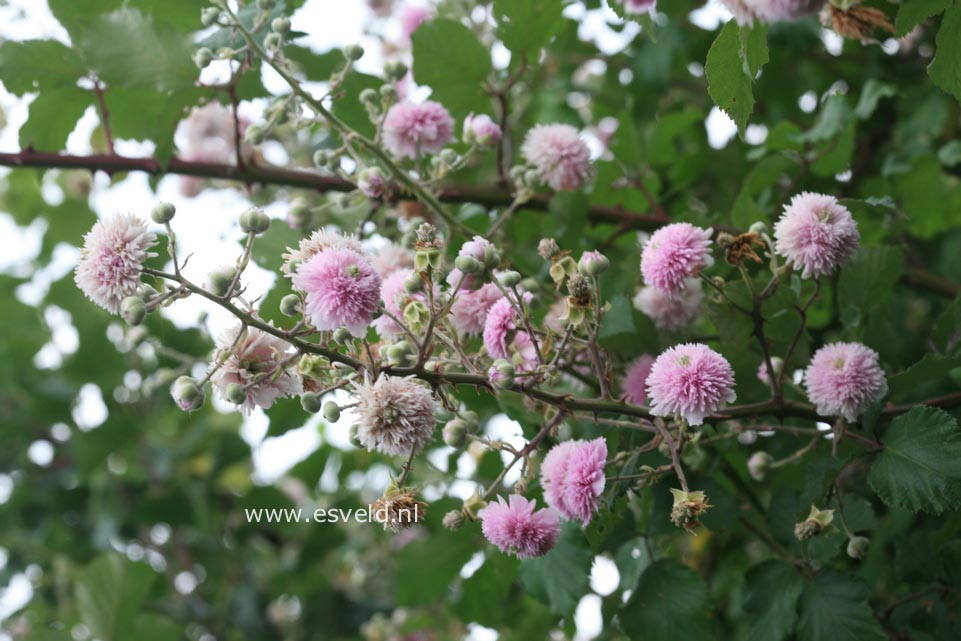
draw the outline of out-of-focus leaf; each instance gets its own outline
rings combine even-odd
[[[707,641],[715,639],[710,612],[710,597],[704,581],[691,569],[672,559],[662,559],[651,564],[643,573],[629,600],[623,607],[619,615],[620,625],[631,641],[657,641],[665,639],[684,639],[688,641]]]
[[[80,574],[75,585],[75,595],[80,616],[95,637],[104,641],[119,641],[128,639],[134,630],[133,623],[142,602],[156,576],[155,572],[146,564],[132,562],[117,554],[108,554],[100,557],[84,568]]]
[[[548,604],[553,613],[560,616],[570,616],[579,599],[588,590],[588,575],[591,567],[592,555],[581,531],[575,524],[568,522],[563,525],[559,539],[552,550],[546,556],[523,560],[521,564],[520,577],[525,587],[530,594],[542,602]]]
[[[27,40],[21,42],[7,41],[0,44],[0,80],[8,91],[17,95],[38,90],[68,89],[76,86],[78,79],[85,75],[86,69],[76,51],[57,41],[51,40]]]
[[[798,638],[802,641],[881,641],[887,638],[867,601],[869,593],[863,583],[845,574],[830,570],[824,570],[805,583],[799,604]]]
[[[746,575],[747,597],[743,606],[750,616],[742,635],[738,637],[741,641],[780,641],[793,632],[797,619],[796,606],[803,587],[802,577],[795,568],[782,561],[770,560],[752,567]]]
[[[935,57],[928,69],[932,81],[946,92],[955,97],[956,100],[961,101],[961,8],[956,1],[953,6],[949,6],[945,12],[937,36]]]
[[[530,63],[539,48],[545,45],[555,32],[558,24],[562,18],[562,0],[495,0],[493,7],[494,14],[498,22],[498,35],[505,45],[516,56],[528,55]]]
[[[471,30],[460,23],[444,19],[435,19],[422,24],[412,36],[414,61],[413,72],[418,83],[430,87],[434,98],[446,106],[456,118],[462,118],[472,111],[488,112],[491,104],[484,91],[483,86],[492,70],[490,55]]]
[[[32,148],[44,151],[58,151],[64,148],[68,137],[87,108],[91,103],[92,93],[76,88],[67,88],[58,90],[43,91],[30,105],[28,119],[21,128],[19,134],[21,148]]]

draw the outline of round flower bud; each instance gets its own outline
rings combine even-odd
[[[380,87],[379,91],[382,98],[389,101],[394,101],[397,97],[397,90],[395,86],[391,84],[385,84]]]
[[[452,149],[446,148],[441,150],[440,157],[443,163],[449,166],[455,165],[459,159],[459,155]]]
[[[250,209],[241,215],[239,221],[241,229],[245,232],[259,235],[267,231],[270,226],[270,219],[262,210],[256,209]]]
[[[341,345],[345,345],[350,342],[353,338],[352,334],[345,328],[338,328],[333,332],[332,337],[335,342]]]
[[[194,379],[188,376],[181,376],[175,380],[170,389],[171,396],[177,404],[182,410],[187,412],[197,410],[204,404],[205,398],[205,393],[200,387]]]
[[[206,68],[212,61],[214,57],[213,51],[206,47],[201,47],[193,54],[193,60],[196,66],[200,69]]]
[[[850,538],[846,550],[848,556],[853,559],[860,559],[864,557],[870,545],[870,541],[868,538],[861,536],[855,536]]]
[[[472,434],[477,433],[480,425],[480,420],[478,414],[473,411],[468,410],[460,413],[461,418],[464,422],[468,433]]]
[[[323,416],[328,422],[335,423],[339,421],[341,414],[340,408],[334,401],[327,401],[323,406]]]
[[[302,310],[301,301],[299,297],[295,294],[289,294],[283,297],[278,307],[283,315],[292,317],[300,314]]]
[[[378,100],[378,93],[374,89],[370,88],[365,88],[359,95],[359,99],[362,104],[375,104]]]
[[[325,167],[328,163],[329,158],[329,154],[327,150],[321,149],[315,152],[313,156],[313,160],[314,164],[318,167]]]
[[[319,412],[321,408],[320,398],[314,392],[306,392],[300,396],[301,407],[307,412],[313,414]]]
[[[220,9],[216,7],[206,7],[201,12],[201,24],[206,27],[210,26],[216,22],[220,15]]]
[[[280,48],[282,44],[282,36],[277,33],[270,33],[265,36],[263,43],[265,49],[270,50],[276,50]],[[280,118],[277,119],[280,121]]]
[[[120,316],[129,324],[133,326],[140,325],[146,317],[146,306],[144,300],[138,296],[130,296],[123,299],[120,306]]]
[[[404,285],[405,291],[411,294],[417,293],[423,289],[424,282],[418,273],[413,271],[405,278]]]
[[[211,292],[218,296],[225,296],[227,293],[237,274],[236,268],[232,266],[228,266],[215,269],[208,274],[206,286]]]
[[[759,482],[764,481],[773,461],[773,457],[765,451],[759,451],[752,454],[747,463],[748,472],[751,478]]]
[[[577,267],[581,273],[588,276],[597,276],[603,273],[610,267],[610,263],[609,259],[597,251],[589,251],[583,253]]]
[[[168,223],[173,219],[176,210],[173,204],[161,202],[153,207],[150,214],[153,221],[158,224],[164,224]]]
[[[458,449],[463,447],[467,441],[467,428],[465,422],[459,419],[455,419],[448,422],[444,427],[442,431],[443,439],[446,445]]]
[[[458,510],[452,510],[445,514],[442,521],[443,526],[447,529],[453,531],[460,529],[463,525],[465,521],[465,518],[462,512]]]
[[[521,275],[518,272],[510,270],[502,273],[499,277],[499,282],[506,288],[511,288],[517,286],[522,279]]]
[[[362,46],[355,44],[344,46],[343,53],[345,59],[352,62],[360,59],[365,53]]]
[[[406,76],[408,69],[407,65],[400,61],[392,61],[384,64],[384,71],[385,77],[391,80],[399,80]]]
[[[460,255],[455,259],[454,264],[457,269],[466,274],[479,274],[483,272],[485,268],[483,263],[471,256],[465,255]]]
[[[363,169],[358,175],[357,186],[362,193],[369,198],[377,199],[383,197],[388,190],[388,179],[379,167],[374,166]]]
[[[352,424],[349,429],[349,440],[351,444],[355,447],[360,448],[365,448],[364,444],[360,441],[358,433],[359,431],[359,426],[356,424]]]
[[[262,127],[255,124],[251,124],[246,128],[244,138],[247,143],[253,145],[258,145],[264,142],[266,134],[265,130]]]
[[[229,383],[224,389],[224,398],[229,402],[235,405],[241,405],[245,403],[247,399],[247,394],[243,387],[237,383]]]
[[[488,377],[492,386],[501,389],[506,389],[513,386],[515,370],[513,364],[504,359],[496,359],[488,372]]]
[[[289,19],[285,17],[279,17],[272,20],[271,24],[271,28],[273,32],[280,34],[285,34],[289,32],[291,27],[291,24]]]

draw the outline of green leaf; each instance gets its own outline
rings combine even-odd
[[[150,613],[138,615],[133,623],[132,630],[125,636],[142,641],[178,641],[182,638],[180,628],[172,619]]]
[[[932,238],[941,232],[958,224],[957,212],[961,209],[961,181],[957,177],[946,174],[933,154],[926,154],[910,171],[896,175],[893,179],[894,190],[903,211],[910,219],[908,230],[915,236],[921,238]]]
[[[805,584],[799,603],[799,614],[798,637],[800,641],[882,641],[886,638],[867,600],[869,593],[861,581],[842,573],[831,570],[823,570]]]
[[[839,280],[839,299],[843,305],[853,306],[861,312],[861,318],[865,317],[867,313],[889,299],[891,292],[898,280],[903,269],[903,254],[899,248],[887,246],[883,247],[862,247],[855,258],[841,268]]]
[[[133,89],[147,89],[163,93],[192,88],[198,76],[198,71],[191,58],[189,41],[185,36],[165,24],[156,24],[152,17],[131,9],[121,9],[110,14],[97,17],[84,23],[83,31],[76,44],[77,48],[91,67],[109,86]],[[163,101],[163,96],[157,96],[157,101]]]
[[[507,48],[513,53],[518,56],[531,54],[530,59],[543,46],[547,44],[553,34],[557,32],[557,27],[562,18],[562,0],[495,0],[493,7],[495,17],[498,23],[497,34]]]
[[[202,28],[200,21],[200,15],[201,7],[196,0],[126,0],[126,6],[139,10],[154,17],[157,21],[166,23],[184,32],[196,31]]]
[[[948,372],[961,366],[961,355],[951,356],[946,356],[928,353],[921,360],[914,364],[905,371],[890,378],[889,385],[891,396],[908,393],[924,385],[946,379]]]
[[[705,70],[708,81],[708,91],[717,106],[728,114],[737,125],[740,132],[743,133],[754,106],[753,85],[754,79],[760,69],[768,60],[765,28],[760,26],[753,28],[739,28],[735,21],[729,21],[721,30],[707,54]]]
[[[124,0],[48,0],[49,9],[70,34],[72,39],[76,39],[82,31],[84,23],[91,18],[120,9],[124,5]]]
[[[455,117],[462,118],[472,111],[488,111],[490,103],[482,87],[492,70],[489,53],[472,31],[465,26],[452,20],[438,19],[423,23],[412,36],[413,48],[413,73],[418,83],[431,87],[433,98],[445,105]]]
[[[897,96],[897,88],[893,85],[872,78],[867,80],[863,88],[854,111],[855,116],[862,120],[868,119],[874,112],[877,107],[878,102],[883,98]]]
[[[142,563],[134,563],[116,554],[107,554],[96,559],[81,571],[75,585],[75,596],[81,619],[90,629],[93,636],[103,641],[113,641],[131,638],[131,627],[138,610],[156,575],[150,567]]]
[[[621,627],[631,641],[662,641],[668,639],[682,639],[686,641],[712,641],[715,637],[710,613],[711,607],[708,589],[701,577],[688,567],[672,559],[662,559],[650,565],[643,573],[629,600],[623,607],[619,616]]]
[[[564,524],[559,538],[553,549],[546,556],[530,559],[524,559],[521,564],[520,577],[527,591],[537,599],[549,605],[552,612],[559,616],[569,616],[573,611],[578,601],[587,591],[592,555],[580,528],[569,522]]]
[[[398,604],[403,605],[428,604],[441,597],[446,593],[450,584],[476,551],[476,547],[469,537],[444,532],[440,535],[431,535],[428,539],[414,542],[403,547],[396,555],[395,580],[395,596]]]
[[[868,480],[872,488],[888,506],[939,514],[944,511],[961,507],[961,430],[952,416],[944,411],[933,407],[918,406],[893,421],[884,439],[884,450],[872,464]]]
[[[740,641],[779,641],[793,633],[797,618],[796,606],[803,587],[803,580],[794,567],[782,561],[772,560],[760,563],[749,570],[746,577],[747,596],[743,608],[749,615],[748,622],[743,634],[739,637]]]
[[[154,156],[164,164],[171,157],[174,147],[174,134],[179,121],[188,114],[189,108],[199,102],[203,92],[200,88],[191,88],[173,92],[166,96],[160,96],[156,92],[142,89],[111,88],[103,96],[109,112],[109,121],[114,138],[154,141],[156,146]]]
[[[496,552],[487,556],[482,566],[472,575],[464,581],[460,599],[453,608],[464,621],[473,621],[488,627],[499,626],[503,621],[507,608],[511,605],[506,602],[509,597],[512,586],[518,575],[519,563],[515,558]],[[491,607],[496,604],[501,607]]]
[[[961,101],[961,6],[956,1],[954,6],[946,10],[939,29],[936,40],[936,54],[928,68],[928,72],[933,82],[943,90]]]
[[[20,42],[8,41],[0,44],[0,79],[7,90],[16,95],[39,90],[62,89],[76,87],[78,79],[85,75],[87,70],[77,53],[59,42],[51,40],[28,40]]]
[[[896,36],[900,37],[904,36],[927,18],[941,13],[952,4],[952,0],[908,0],[900,4],[895,21]]]
[[[29,107],[29,117],[19,131],[20,146],[24,149],[30,148],[46,151],[58,151],[64,149],[67,138],[86,109],[91,103],[91,93],[77,88],[68,88],[41,92]]]

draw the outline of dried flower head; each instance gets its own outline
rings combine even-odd
[[[843,37],[863,42],[871,40],[871,35],[875,29],[880,29],[891,34],[895,34],[895,28],[884,12],[877,8],[856,4],[846,9],[841,8],[829,3],[822,16],[831,29]]]
[[[130,214],[118,214],[96,222],[92,228],[84,237],[84,244],[75,273],[75,282],[89,300],[113,314],[119,313],[121,303],[125,298],[134,294],[141,283],[140,278],[144,262],[153,255],[149,250],[156,242],[156,235],[148,230],[145,222]]]
[[[406,487],[398,487],[392,482],[381,497],[371,505],[372,518],[383,525],[385,530],[388,529],[395,533],[408,528],[420,522],[425,518],[427,511],[427,504],[417,499],[416,494],[412,488]]]
[[[678,489],[670,488],[674,499],[670,518],[673,524],[678,527],[682,527],[692,534],[695,529],[701,525],[700,516],[708,510],[711,506],[704,491],[685,491]]]

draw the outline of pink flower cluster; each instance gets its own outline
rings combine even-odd
[[[654,362],[654,358],[649,354],[643,354],[627,366],[622,383],[622,389],[626,401],[635,404],[640,405],[644,404],[647,396],[646,385],[647,380]]]
[[[498,495],[496,503],[490,503],[478,513],[482,523],[482,532],[486,538],[503,552],[523,559],[542,556],[552,549],[559,535],[560,527],[558,512],[550,508],[538,509],[535,502],[513,493],[506,502]]]
[[[385,310],[395,317],[403,320],[403,312],[407,303],[413,300],[424,300],[423,293],[411,294],[406,291],[405,280],[413,273],[413,269],[397,269],[384,279],[381,286],[380,294]],[[392,318],[386,314],[383,314],[373,321],[373,326],[380,336],[384,338],[392,338],[403,332],[403,328]]]
[[[840,416],[852,422],[873,404],[881,399],[887,391],[886,377],[878,362],[878,353],[862,344],[851,342],[838,342],[823,346],[814,355],[804,374],[804,382],[809,400],[814,404],[819,415],[826,416]]]
[[[320,330],[330,331],[344,326],[355,337],[363,337],[377,310],[380,302],[381,279],[364,256],[350,249],[339,248],[321,251],[300,266],[292,277],[293,286],[306,294],[305,309],[315,327]]]
[[[565,441],[554,446],[548,453],[544,460],[541,471],[541,482],[547,504],[569,519],[579,521],[585,526],[589,524],[598,507],[601,494],[605,486],[604,469],[607,457],[607,445],[603,437],[589,441],[579,440]]]
[[[656,0],[624,0],[623,5],[625,13],[638,15],[652,12],[655,10]]]
[[[857,225],[848,209],[839,203],[833,196],[804,192],[793,198],[774,227],[775,251],[797,269],[801,269],[803,278],[816,277],[829,274],[849,260],[858,248],[859,236]]]
[[[646,285],[662,290],[670,298],[678,297],[690,278],[697,276],[701,270],[714,263],[710,253],[711,241],[711,229],[702,229],[688,223],[673,223],[658,229],[643,247],[641,258],[641,271]]]
[[[518,371],[528,371],[534,368],[537,362],[536,348],[531,338],[527,332],[519,331],[516,324],[518,313],[507,298],[502,297],[492,305],[486,317],[483,332],[483,339],[485,347],[492,358],[513,360]]]
[[[541,124],[529,130],[522,145],[521,152],[526,161],[539,173],[541,181],[556,191],[575,191],[584,185],[591,176],[591,168],[590,151],[574,127],[563,124]]]
[[[283,340],[256,328],[247,328],[237,325],[223,334],[217,342],[218,349],[214,357],[214,363],[221,363],[209,380],[223,398],[227,398],[227,386],[233,383],[245,387],[246,399],[241,406],[244,413],[248,413],[258,406],[268,410],[278,398],[296,396],[303,392],[301,379],[292,363],[285,363],[291,345]]]
[[[763,23],[788,22],[797,20],[807,15],[812,15],[817,13],[825,3],[825,0],[721,0],[721,2],[733,15],[738,24],[750,26],[756,21]]]
[[[699,278],[687,278],[684,287],[673,296],[656,287],[650,286],[645,286],[640,289],[633,300],[635,307],[652,320],[658,329],[672,331],[681,331],[700,316],[704,308],[704,297],[702,284]]]
[[[454,302],[451,306],[451,322],[457,331],[465,335],[476,335],[483,332],[487,316],[494,304],[504,298],[502,294],[494,283],[486,283],[476,290],[472,291],[461,290],[456,297]]]
[[[651,413],[656,416],[680,416],[691,426],[702,425],[704,417],[714,412],[725,403],[733,402],[736,397],[734,389],[734,373],[728,361],[720,354],[703,344],[689,343],[671,347],[658,356],[651,368],[647,381],[647,394],[651,404]]]
[[[425,153],[436,153],[453,140],[454,120],[446,109],[439,103],[432,101],[421,103],[398,103],[389,109],[383,124],[384,144],[391,153],[399,158],[415,158]]]

